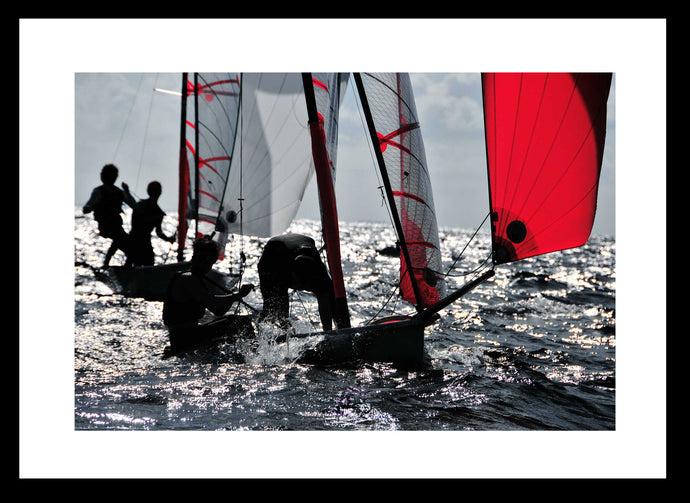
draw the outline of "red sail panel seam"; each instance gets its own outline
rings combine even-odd
[[[325,91],[328,92],[328,87],[322,82],[316,79],[311,79],[313,80],[313,84],[319,87]]]
[[[558,127],[555,132],[546,155],[530,188],[526,193],[521,206],[517,213],[517,214],[521,214],[524,209],[525,204],[530,200],[532,192],[538,181],[539,180],[547,162],[560,135],[564,122],[572,103],[577,87],[576,82],[574,82],[573,87],[566,106],[561,117]]]
[[[199,163],[200,167],[207,167],[211,170],[217,174],[218,174],[217,170],[212,166],[205,160],[201,158],[199,158]]]
[[[433,243],[426,241],[406,241],[407,246],[421,246],[435,249],[436,247]]]
[[[516,186],[519,186],[524,172],[524,169],[532,147],[532,142],[539,119],[544,101],[544,97],[546,93],[546,89],[550,74],[546,73],[544,82],[536,115],[533,123],[529,141],[527,146],[526,153],[523,159],[518,176],[516,183],[515,181]],[[505,204],[505,197],[508,192],[504,193],[504,199],[502,207],[510,211],[514,203],[517,191],[512,194],[510,202],[507,207]],[[504,226],[500,231],[501,233],[505,231],[505,226],[507,226],[508,222],[504,222]],[[512,161],[512,151],[511,153],[511,163]]]
[[[219,157],[214,157],[206,158],[205,160],[206,162],[225,161],[229,161],[231,157],[227,156],[217,156]]]
[[[218,198],[215,196],[205,191],[201,190],[199,190],[199,193],[208,197],[216,201],[218,201]]]
[[[596,121],[600,116],[602,108],[602,104],[605,105],[605,103],[600,103],[598,109],[596,116],[594,118],[588,131],[570,162],[550,191],[545,195],[540,205],[535,210],[529,218],[530,220],[543,204],[544,205],[561,183],[577,159],[595,130],[595,125]],[[587,193],[588,194],[591,192],[591,188]],[[573,211],[571,209],[567,212]]]
[[[414,129],[419,128],[419,123],[415,122],[416,123],[405,124],[400,128],[392,132],[387,135],[382,135],[378,133],[379,137],[379,141],[381,145],[391,145],[411,155],[412,155],[409,149],[398,143],[391,140],[393,138]],[[385,146],[384,148],[381,150],[385,150]]]
[[[207,167],[220,176],[220,173],[210,164],[211,162],[220,161],[230,161],[230,157],[222,156],[224,157],[219,157],[203,159],[200,158],[199,161],[200,165],[205,166]]]
[[[199,85],[197,91],[202,92],[206,89],[211,88],[222,85],[227,83],[234,84],[238,84],[239,86],[239,81],[236,79],[223,79],[225,80],[221,80],[213,82],[203,85]]]
[[[598,185],[598,180],[594,184],[572,207],[565,211],[559,216],[546,226],[538,231],[534,232],[532,238],[533,242],[541,234],[545,232],[569,214],[575,210],[589,197],[591,193],[597,189]],[[534,245],[530,250],[530,251],[536,248],[538,245]]]
[[[425,205],[426,206],[428,206],[426,202],[420,197],[418,195],[407,192],[401,191],[392,191],[393,195],[396,196],[412,199]]]
[[[187,147],[194,156],[195,153],[195,149],[191,142],[188,140],[186,140],[186,145]]]

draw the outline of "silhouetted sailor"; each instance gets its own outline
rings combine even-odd
[[[151,234],[154,228],[158,237],[171,243],[175,242],[175,235],[167,236],[162,229],[162,223],[165,213],[159,206],[157,202],[162,192],[161,183],[154,181],[147,186],[148,199],[144,199],[136,203],[132,214],[131,227],[129,235],[129,246],[126,265],[154,265],[155,257],[151,241]]]
[[[269,319],[283,324],[287,322],[289,314],[289,304],[288,289],[311,291],[317,298],[320,318],[323,330],[328,331],[332,329],[334,318],[334,294],[332,281],[320,257],[312,238],[299,234],[286,234],[271,238],[266,244],[258,264],[261,294],[263,298],[263,310],[259,319]]]
[[[128,242],[128,234],[123,230],[122,209],[122,204],[126,203],[134,209],[136,203],[129,191],[127,184],[123,182],[122,189],[114,185],[118,175],[118,168],[112,164],[107,164],[102,168],[100,176],[103,184],[93,189],[89,199],[83,208],[83,213],[87,214],[93,211],[94,217],[98,224],[100,236],[113,240],[104,259],[103,268],[107,267],[111,259],[119,248],[127,254]]]
[[[248,295],[253,288],[251,284],[243,285],[237,293],[218,295],[213,293],[205,276],[211,270],[219,255],[218,245],[208,237],[195,240],[191,267],[190,271],[178,274],[170,281],[164,301],[163,312],[163,320],[169,331],[170,343],[173,350],[195,345],[203,341],[225,335],[232,330],[237,318],[232,316],[223,317],[233,304]],[[207,323],[199,323],[207,310],[211,311],[217,318]]]

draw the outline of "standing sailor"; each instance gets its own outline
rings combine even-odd
[[[151,241],[151,234],[154,228],[158,237],[171,243],[175,242],[175,236],[166,236],[162,229],[162,223],[165,213],[159,206],[157,202],[162,192],[161,183],[153,181],[146,187],[149,198],[139,201],[134,208],[132,215],[131,228],[129,235],[129,249],[126,265],[140,266],[145,265],[154,265],[155,257]]]
[[[134,209],[136,202],[129,191],[127,184],[123,182],[122,189],[114,185],[118,175],[118,168],[112,164],[107,164],[102,168],[100,176],[103,184],[93,189],[90,198],[83,207],[83,214],[94,212],[94,217],[98,224],[100,236],[113,240],[106,254],[102,268],[108,267],[110,261],[118,249],[128,253],[128,234],[123,230],[122,209],[122,204],[126,203]]]

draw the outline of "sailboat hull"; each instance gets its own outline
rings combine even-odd
[[[299,360],[304,363],[315,364],[339,364],[358,361],[375,362],[386,362],[408,366],[417,366],[424,363],[426,355],[424,348],[424,327],[430,323],[419,320],[406,319],[386,320],[380,323],[360,327],[340,329],[326,333],[322,332],[311,334],[317,336],[321,335],[325,338],[315,346],[305,351]]]
[[[159,265],[134,267],[112,266],[108,268],[108,275],[113,281],[119,293],[128,297],[143,298],[150,301],[163,301],[168,285],[173,277],[178,273],[190,269],[191,263],[187,261]],[[237,276],[229,275],[213,269],[206,275],[209,280],[209,287],[214,294],[222,294],[233,288],[237,281]]]
[[[364,362],[384,362],[406,367],[419,367],[429,360],[424,347],[424,328],[432,322],[428,319],[412,319],[405,317],[397,317],[382,320],[375,324],[360,327],[339,329],[327,332],[316,332],[292,334],[290,338],[320,337],[320,341],[303,352],[297,361],[304,364],[321,365],[334,365]],[[253,337],[255,332],[251,327],[251,317],[246,316],[229,316],[237,322],[224,326],[226,331],[220,336],[216,335],[212,338],[199,339],[197,343],[189,344],[176,352],[169,347],[164,351],[165,357],[179,356],[187,351],[205,348],[209,349],[220,344]],[[275,342],[285,342],[287,337],[282,335]]]

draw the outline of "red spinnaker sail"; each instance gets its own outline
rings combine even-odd
[[[583,245],[589,237],[595,216],[599,176],[601,169],[606,129],[607,103],[612,73],[488,73],[482,75],[487,155],[491,210],[494,262],[498,264]]]

